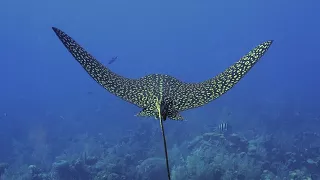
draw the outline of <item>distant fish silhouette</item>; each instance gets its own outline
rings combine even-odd
[[[112,57],[112,58],[108,63],[108,64],[112,64],[114,62],[118,59],[118,56],[114,56],[116,57]]]
[[[7,117],[7,113],[2,113],[4,114],[0,116],[0,119],[6,118]]]

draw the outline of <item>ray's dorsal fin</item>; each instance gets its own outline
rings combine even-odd
[[[274,41],[270,40],[260,44],[256,47],[234,64],[228,68],[223,72],[213,78],[203,82],[199,83],[181,83],[179,88],[176,93],[174,98],[175,100],[175,107],[178,111],[182,111],[202,106],[219,97],[225,93],[241,80],[258,61],[265,53]]]
[[[64,45],[72,55],[80,64],[85,70],[93,79],[107,90],[112,93],[121,98],[127,101],[140,107],[144,107],[143,101],[139,100],[144,98],[141,92],[143,86],[139,85],[139,81],[135,79],[131,79],[123,77],[113,72],[98,61],[74,40],[64,32],[56,27],[52,27],[53,30],[58,37]]]

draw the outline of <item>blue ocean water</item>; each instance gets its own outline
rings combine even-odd
[[[232,0],[226,1],[171,1],[123,0],[93,1],[73,0],[66,1],[14,0],[1,0],[0,5],[0,67],[0,80],[2,84],[0,91],[0,164],[0,175],[4,179],[33,179],[38,178],[69,179],[153,179],[157,178],[166,179],[163,144],[158,120],[135,116],[141,109],[109,93],[93,80],[74,59],[61,43],[52,30],[53,26],[62,29],[101,62],[113,71],[125,77],[136,78],[155,73],[171,75],[185,82],[200,82],[211,78],[223,71],[259,44],[267,40],[275,40],[269,50],[244,78],[233,88],[221,97],[202,107],[181,112],[186,121],[176,121],[168,120],[164,122],[167,138],[172,179],[249,179],[266,178],[267,174],[275,179],[302,178],[320,179],[320,103],[319,62],[320,38],[320,1],[275,1]],[[217,142],[214,138],[207,142],[205,133],[212,133],[214,127],[223,122],[228,122],[233,128],[234,134],[244,139],[246,150],[240,150],[241,145],[226,138],[230,146],[237,147],[235,151],[228,150],[228,145],[210,146],[210,151],[206,152],[203,144]],[[229,157],[232,161],[239,161],[235,157],[244,152],[252,162],[262,165],[255,175],[243,177],[245,170],[251,170],[250,162],[242,166],[242,171],[221,161],[201,161],[201,157],[216,159],[219,153]],[[76,167],[74,162],[82,157],[97,159],[97,164],[87,164],[83,165],[90,176],[75,173],[64,177],[56,175],[57,163],[62,161]],[[198,147],[192,148],[188,146],[201,137]],[[260,154],[255,156],[251,154],[252,143]],[[113,64],[107,64],[115,56],[119,57]],[[160,169],[148,170],[151,165]],[[218,169],[221,175],[213,175]],[[302,154],[299,158],[292,154]],[[191,170],[198,169],[196,173]]]

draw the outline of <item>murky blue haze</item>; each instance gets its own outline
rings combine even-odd
[[[320,61],[319,57],[320,47],[320,2],[313,0],[308,1],[284,0],[255,1],[251,0],[204,1],[179,0],[175,1],[119,0],[91,0],[48,1],[40,0],[0,0],[0,7],[0,133],[0,163],[5,163],[2,173],[0,164],[0,176],[4,179],[35,179],[34,172],[30,175],[30,168],[38,168],[50,178],[63,179],[49,174],[54,172],[54,163],[64,160],[70,162],[84,155],[97,158],[99,163],[109,168],[108,163],[116,164],[124,169],[120,172],[108,169],[104,177],[96,175],[98,170],[92,170],[93,176],[72,175],[72,179],[117,179],[119,175],[126,179],[147,179],[153,177],[134,168],[148,158],[165,158],[158,119],[133,116],[141,109],[111,94],[97,84],[72,57],[51,29],[52,25],[63,30],[95,57],[113,71],[126,77],[137,78],[153,73],[168,74],[186,82],[200,82],[211,78],[224,70],[259,44],[267,40],[275,40],[269,50],[244,78],[232,89],[221,97],[202,107],[182,112],[185,121],[165,121],[170,163],[173,179],[211,179],[215,177],[202,174],[213,174],[211,170],[205,169],[199,176],[179,175],[176,167],[184,167],[183,173],[188,169],[184,164],[195,150],[190,150],[186,145],[203,134],[212,132],[213,128],[223,122],[230,124],[233,132],[246,139],[250,145],[250,140],[259,139],[272,135],[276,145],[272,149],[296,154],[301,153],[301,149],[320,148],[320,88],[319,73]],[[320,151],[310,152],[304,149],[305,157],[300,159],[301,163],[292,167],[287,166],[287,175],[280,176],[288,178],[293,171],[300,170],[305,174],[294,178],[308,177],[319,180],[320,164]],[[135,155],[131,162],[116,161],[110,158],[119,154],[111,150],[116,147],[128,156]],[[161,168],[154,173],[166,174],[164,160],[154,166]],[[300,134],[314,134],[301,138],[307,142],[297,149],[294,140],[301,142]],[[127,137],[131,137],[130,143],[140,144],[126,149],[123,141]],[[264,166],[259,171],[261,180],[264,170],[273,172]],[[109,66],[108,61],[114,56],[118,56],[117,60]],[[142,149],[147,152],[137,158],[136,152]],[[238,174],[235,178],[254,179],[258,177],[243,177]],[[133,169],[130,175],[123,173],[129,169]],[[219,179],[228,179],[224,173]],[[280,160],[284,165],[289,159]],[[213,166],[204,162],[204,167]],[[261,160],[261,165],[268,160]]]

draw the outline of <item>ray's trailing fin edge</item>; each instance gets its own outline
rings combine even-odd
[[[132,79],[124,77],[113,72],[98,61],[67,34],[56,27],[52,27],[52,29],[67,49],[83,68],[94,80],[111,93],[143,109],[136,116],[153,117],[159,119],[163,137],[166,159],[166,163],[169,180],[170,175],[167,151],[163,122],[168,118],[174,120],[184,120],[180,112],[190,109],[196,108],[204,105],[219,97],[228,91],[243,78],[246,74],[259,60],[266,52],[272,44],[273,40],[265,41],[257,46],[235,63],[224,71],[211,79],[198,83],[189,83],[183,82],[169,75],[157,74],[148,75],[138,79]]]

